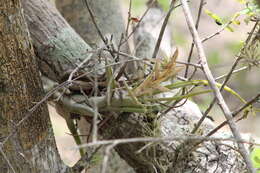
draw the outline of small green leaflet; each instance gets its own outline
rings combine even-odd
[[[217,15],[218,14],[213,13],[210,11],[206,9],[205,12],[207,15],[214,19],[216,23],[220,23],[222,26],[223,22],[222,18]]]
[[[252,161],[254,167],[256,168],[260,168],[260,147],[255,147],[252,151],[251,150],[250,157]],[[260,173],[260,171],[257,172]]]
[[[170,6],[170,1],[168,0],[158,0],[159,3],[162,7],[164,11],[168,11],[168,10]]]
[[[242,4],[246,4],[247,2],[247,0],[235,0],[238,2]]]
[[[207,10],[204,10],[207,15],[211,17],[211,18],[215,20],[216,24],[221,25],[225,24],[226,23],[228,22],[224,22],[222,18],[216,14],[206,9]],[[233,32],[234,32],[234,29],[229,25],[227,25],[226,28],[228,31]],[[235,23],[236,24],[238,24],[237,20]]]

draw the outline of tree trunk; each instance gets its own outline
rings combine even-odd
[[[25,0],[21,2],[25,11],[25,16],[30,32],[32,36],[32,41],[36,52],[41,73],[46,77],[47,81],[52,80],[58,83],[61,83],[67,80],[69,75],[77,66],[82,61],[87,59],[86,66],[87,71],[90,71],[95,66],[99,67],[99,63],[91,57],[91,53],[87,52],[91,50],[90,46],[82,39],[66,21],[60,14],[54,6],[49,1],[41,0]],[[68,127],[73,135],[77,135],[73,133],[74,129],[73,122],[70,115],[70,111],[71,111],[63,101],[65,96],[55,103],[56,109],[59,114],[64,117],[67,123]],[[48,87],[48,84],[43,80],[44,85]],[[75,143],[79,144],[78,139]]]
[[[32,45],[30,42],[29,35],[22,8],[19,0],[1,0],[0,5],[1,9],[0,18],[0,87],[1,85],[0,94],[0,138],[3,145],[0,145],[1,149],[0,160],[0,172],[39,173],[48,173],[61,172],[65,167],[60,158],[57,150],[49,118],[46,104],[42,104],[33,112],[29,110],[43,97],[43,91],[39,73]]]

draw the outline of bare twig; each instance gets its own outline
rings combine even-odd
[[[201,15],[204,3],[204,0],[201,0],[200,3],[199,7],[198,14],[195,26],[196,29],[198,29],[201,17]],[[190,63],[191,62],[191,58],[193,53],[194,46],[194,42],[192,42],[189,54],[187,61],[187,63]],[[189,66],[186,66],[184,77],[187,78],[189,69]]]
[[[220,91],[216,85],[216,82],[207,64],[207,60],[203,47],[202,42],[196,29],[194,24],[188,4],[186,0],[181,0],[184,14],[189,28],[196,46],[197,48],[200,61],[203,68],[204,73],[206,77],[209,82],[210,86],[211,87],[218,102],[225,116],[228,121],[229,126],[234,136],[237,140],[242,140],[242,138],[234,121],[232,118],[232,114],[226,103],[223,98],[223,97],[220,92]],[[249,156],[246,149],[244,145],[240,143],[238,143],[239,150],[247,166],[248,171],[255,173],[256,171],[253,166]]]
[[[132,0],[129,0],[129,4],[128,15],[127,28],[126,26],[125,36],[129,35],[128,34],[130,24],[131,20],[131,16],[132,4]],[[121,45],[120,43],[119,46]]]
[[[4,159],[4,161],[5,159],[9,167],[12,171],[13,173],[17,173],[16,172],[12,165],[10,161],[4,152],[2,148],[3,144],[1,142],[0,145],[0,152]]]
[[[260,93],[258,94],[254,97],[254,98],[249,101],[236,111],[235,111],[231,114],[233,114],[233,117],[240,113],[242,111],[249,106],[258,101],[259,97],[260,97]]]
[[[260,92],[258,95],[253,98],[249,101],[236,111],[232,113],[233,117],[236,117],[238,114],[249,106],[256,102],[260,97]],[[228,124],[228,121],[227,120],[223,122],[207,134],[206,136],[210,136],[214,134],[215,133],[224,126]]]
[[[86,52],[86,53],[90,53],[91,54],[87,56],[75,69],[71,72],[69,76],[68,81],[71,81],[73,77],[75,74],[76,73],[80,70],[80,67],[81,69],[83,65],[87,63],[90,59],[92,55],[92,53],[96,54],[101,51],[104,47],[100,48],[96,49],[98,50],[91,50]]]
[[[123,56],[133,59],[128,61],[130,62],[131,61],[144,61],[141,63],[145,63],[144,64],[152,67],[152,65],[148,63],[144,62],[147,61],[151,61],[149,59],[143,58],[139,58],[133,55],[128,54],[123,52],[113,50],[115,51],[112,51],[122,56]]]
[[[196,22],[195,27],[197,29],[198,29],[201,17],[201,15],[204,3],[204,0],[201,0],[200,3],[198,13]],[[191,58],[193,53],[194,45],[195,45],[194,42],[192,42],[189,54],[187,61],[187,63],[190,63],[191,62]],[[189,66],[186,66],[184,76],[184,78],[187,78],[189,70]],[[195,74],[197,70],[196,68],[195,68],[192,75],[188,78],[191,79],[192,79],[192,78]],[[184,96],[185,92],[185,88],[183,88],[182,93]],[[201,69],[201,66],[200,67]]]
[[[245,70],[249,69],[249,66],[245,66],[243,67],[242,67],[238,69],[233,71],[232,74],[238,73]],[[215,80],[219,80],[224,78],[228,76],[229,72],[228,74],[225,74],[215,78]]]
[[[103,35],[97,24],[93,13],[89,5],[88,0],[84,0],[85,3],[88,11],[90,15],[92,21],[98,33],[98,34],[102,40],[109,50],[110,50],[110,46],[109,47],[107,39],[103,36]],[[114,54],[110,51],[109,52],[113,58],[115,57]]]
[[[201,69],[202,68],[201,65],[193,63],[188,62],[176,61],[176,63],[181,64],[188,66],[194,66],[192,67]]]
[[[90,166],[91,162],[91,160],[95,155],[101,147],[100,145],[99,147],[98,147],[91,153],[85,153],[85,155],[78,160],[73,166],[74,167],[67,167],[67,168],[65,172],[66,173],[72,173],[70,172],[76,173],[80,173],[86,168]]]
[[[176,1],[177,0],[172,0],[171,3],[171,5],[169,11],[168,11],[164,20],[159,34],[154,50],[152,57],[152,58],[156,58],[160,47],[161,41],[162,40],[165,29],[168,23],[168,21],[170,17],[171,13],[175,7],[174,5]]]
[[[130,34],[126,37],[124,41],[122,41],[120,46],[128,41],[128,40],[134,33],[139,26],[141,22],[149,11],[153,5],[153,4],[157,1],[153,0],[153,3],[152,1],[150,6],[148,6],[148,7],[141,17],[139,21],[135,27],[133,29]]]
[[[93,131],[92,138],[93,142],[96,141],[97,141],[98,137],[98,114],[99,116],[97,104],[95,100],[94,99],[93,105],[92,105],[94,110],[94,114],[92,123]],[[97,75],[95,75],[94,90],[94,96],[97,97],[98,93],[98,86]]]
[[[126,37],[124,41],[123,40],[121,44],[124,44],[127,40],[128,42],[128,40],[135,32],[139,26],[146,15],[153,6],[156,1],[157,0],[153,0],[153,1],[149,3],[148,7],[141,17],[139,21],[135,27],[133,29],[130,34]],[[174,9],[182,5],[180,4],[179,4],[175,6]]]
[[[135,152],[137,154],[141,153],[143,151],[147,148],[151,146],[153,143],[151,142],[149,143],[148,143]]]
[[[108,162],[110,154],[111,154],[111,150],[118,144],[116,143],[114,143],[108,146],[107,147],[105,151],[105,154],[103,160],[101,173],[105,173],[107,169]]]
[[[220,91],[222,91],[229,80],[234,72],[236,71],[235,69],[238,65],[240,60],[242,59],[241,56],[241,55],[243,51],[248,45],[256,28],[257,25],[255,25],[252,29],[246,40],[246,41],[243,47],[239,52],[239,54],[237,56],[236,60],[232,66],[230,72],[229,70],[228,74],[224,75],[226,77],[224,81],[221,86]],[[214,98],[207,109],[206,110],[201,118],[195,126],[193,130],[192,129],[192,133],[195,133],[203,122],[215,104],[217,100],[215,96]],[[217,80],[221,78],[219,78],[214,79]],[[250,67],[246,67],[245,69],[248,68]],[[243,69],[245,68],[241,68]]]
[[[84,0],[85,3],[88,11],[90,15],[92,21],[98,33],[98,34],[106,46],[107,42],[107,41],[103,35],[97,24],[93,13],[89,5],[88,0]]]
[[[193,134],[196,133],[196,132],[199,128],[200,126],[203,122],[207,116],[208,114],[215,104],[217,100],[217,99],[215,96],[214,98],[207,109],[206,110],[203,115],[195,126],[193,130],[192,131]],[[228,81],[233,73],[234,70],[241,58],[237,58],[234,64],[233,64],[231,69],[227,75],[227,77],[226,77],[224,82],[222,84],[219,90],[222,91],[226,85]]]
[[[159,19],[155,20],[151,23],[152,25],[152,30],[150,32],[152,33],[155,29],[156,31],[157,27],[161,26],[159,25],[164,18],[165,18],[166,14],[163,14]],[[141,40],[137,42],[133,51],[132,54],[135,54],[137,49],[140,47],[145,40],[145,38],[142,38]],[[150,56],[149,58],[151,58]]]
[[[243,143],[250,144],[257,146],[260,146],[260,144],[241,139],[242,140],[238,140],[234,138],[213,137],[194,136],[186,136],[182,135],[181,137],[148,137],[130,138],[123,139],[105,140],[101,140],[94,142],[83,144],[79,146],[73,147],[73,149],[77,149],[80,148],[97,146],[102,145],[107,145],[114,144],[115,146],[121,144],[143,142],[166,142],[179,141],[192,140],[196,141],[200,140],[207,141],[231,141],[239,143]]]
[[[201,42],[204,42],[216,36],[217,35],[218,35],[223,31],[224,31],[226,27],[232,23],[232,21],[229,21],[229,22],[223,25],[219,30],[212,34],[208,36],[201,40]]]

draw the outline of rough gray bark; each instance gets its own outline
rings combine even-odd
[[[42,104],[32,114],[29,110],[43,97],[43,91],[39,73],[37,67],[36,60],[30,39],[22,8],[19,0],[10,1],[8,0],[0,0],[0,6],[1,8],[0,19],[0,83],[1,87],[0,92],[0,146],[1,151],[0,158],[0,172],[5,173],[9,172],[30,173],[45,173],[62,172],[62,169],[66,167],[61,160],[59,156],[53,134],[46,104]],[[24,118],[30,114],[30,116],[16,128],[16,125]],[[8,135],[13,134],[12,137]]]
[[[50,2],[42,0],[25,0],[21,2],[25,11],[25,16],[32,38],[33,44],[35,49],[40,70],[43,76],[42,77],[44,85],[48,87],[49,80],[56,82],[52,87],[67,80],[70,74],[82,61],[86,60],[86,67],[84,64],[83,69],[91,70],[95,66],[99,66],[99,63],[91,57],[92,53],[89,53],[91,50],[90,46],[75,32],[60,14],[54,6]],[[60,97],[59,101],[55,102],[56,107],[59,114],[64,117],[71,132],[75,135],[75,130],[70,116],[71,108],[68,103],[69,102],[68,97],[65,92],[64,97]],[[55,98],[59,97],[56,92],[53,97]],[[77,138],[76,143],[79,144],[79,140]],[[88,77],[92,76],[90,74]]]
[[[25,12],[26,19],[37,55],[40,69],[43,75],[55,81],[62,82],[63,78],[76,67],[76,65],[82,61],[86,58],[90,58],[90,53],[87,51],[91,50],[90,46],[84,42],[78,34],[73,30],[59,13],[55,7],[47,1],[39,0],[33,1],[29,0],[22,1]]]
[[[117,145],[115,148],[119,155],[138,173],[164,172],[171,173],[189,173],[192,169],[195,173],[206,172],[212,173],[215,172],[220,173],[224,172],[226,173],[230,172],[235,173],[240,172],[244,172],[246,168],[241,155],[233,148],[237,148],[235,143],[231,142],[216,142],[212,141],[203,143],[196,147],[194,147],[197,141],[171,141],[173,142],[152,143],[146,147],[147,143],[141,142],[134,144],[131,143],[127,144]],[[196,104],[188,101],[184,106],[174,109],[166,114],[159,120],[147,119],[145,115],[128,116],[130,114],[121,114],[116,120],[112,119],[107,125],[115,128],[105,128],[105,134],[110,135],[112,139],[123,138],[146,137],[182,137],[190,134],[196,122],[200,119],[202,115]],[[193,136],[206,134],[215,127],[211,121],[206,120],[202,125],[198,134],[194,134]],[[231,137],[230,133],[219,132],[214,137]],[[145,147],[140,154],[136,152]]]

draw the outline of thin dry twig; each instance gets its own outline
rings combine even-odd
[[[184,14],[190,31],[192,35],[194,41],[197,48],[199,57],[204,73],[206,77],[209,82],[210,86],[211,87],[218,102],[225,116],[228,121],[229,126],[234,136],[237,140],[241,140],[242,138],[234,121],[232,118],[232,114],[221,94],[220,91],[217,86],[213,76],[209,68],[207,63],[207,59],[203,48],[202,42],[196,29],[192,17],[188,4],[186,0],[181,0]],[[239,150],[246,164],[248,171],[255,173],[256,171],[253,166],[249,156],[246,149],[244,145],[240,143],[238,143]]]
[[[208,36],[201,40],[201,42],[204,42],[216,36],[217,35],[218,35],[226,29],[226,27],[232,23],[232,21],[229,21],[229,22],[223,25],[219,30],[212,34]]]
[[[195,126],[193,130],[192,131],[193,134],[196,133],[196,132],[199,128],[207,116],[208,114],[215,104],[217,100],[217,99],[215,96],[214,98],[207,109],[206,110],[201,118]],[[232,66],[231,70],[230,71],[227,75],[227,76],[221,86],[219,90],[221,91],[219,92],[223,91],[223,90],[227,83],[233,73],[234,70],[238,64],[241,58],[237,58],[235,62]]]
[[[260,93],[257,95],[249,101],[236,111],[231,114],[233,114],[233,118],[235,118],[238,114],[249,106],[256,102],[257,102],[260,97]],[[214,134],[215,133],[224,126],[228,124],[228,121],[227,120],[223,122],[207,134],[206,136],[210,136]]]
[[[98,111],[98,107],[96,102],[94,99],[94,102],[92,106],[93,106],[94,114],[92,124],[93,129],[92,138],[93,141],[97,141],[98,139],[98,115],[99,115]],[[94,88],[94,96],[97,97],[98,93],[98,86],[97,75],[95,75]]]
[[[96,29],[98,34],[108,49],[110,50],[111,49],[109,48],[114,46],[109,46],[108,43],[107,39],[104,37],[100,29],[97,24],[93,13],[90,7],[88,0],[84,0],[85,4],[90,15],[92,21]],[[114,53],[113,55],[112,51],[109,51],[109,52],[113,58],[115,58]]]
[[[130,24],[131,20],[131,15],[132,17],[131,13],[132,9],[132,0],[129,0],[129,4],[128,13],[128,18],[127,25],[125,33],[125,36],[129,35],[128,34]],[[121,45],[120,43],[119,46]]]
[[[174,5],[176,1],[177,0],[172,0],[171,3],[171,5],[169,11],[168,11],[161,27],[161,29],[156,43],[152,57],[152,58],[156,58],[159,50],[160,46],[164,33],[165,30],[168,23],[168,21],[170,17],[171,13],[175,7]]]
[[[75,74],[76,73],[81,69],[79,68],[82,68],[84,64],[85,64],[89,61],[90,61],[91,56],[94,56],[91,54],[99,54],[99,52],[103,50],[105,47],[100,47],[102,48],[99,48],[95,50],[88,50],[87,49],[86,54],[89,53],[89,55],[78,65],[77,66],[70,74],[68,80],[69,81],[71,81],[73,77]]]
[[[85,153],[85,155],[78,160],[73,166],[74,167],[67,167],[65,173],[70,173],[72,172],[77,173],[81,173],[84,169],[89,167],[91,163],[91,160],[97,153],[102,146],[97,147],[92,153]]]
[[[232,74],[238,73],[245,70],[249,69],[249,66],[246,66],[242,67],[233,71]],[[226,74],[225,74],[215,78],[215,80],[219,80],[227,77],[229,73],[228,73]]]
[[[124,41],[121,42],[121,45],[118,46],[120,46],[128,41],[129,39],[135,32],[144,18],[151,8],[156,1],[157,0],[153,0],[151,3],[151,5],[149,5],[145,12],[144,12],[136,26],[134,27],[130,34],[126,37]]]
[[[255,102],[257,102],[260,96],[260,92],[259,94],[257,94],[254,98],[249,101],[236,111],[235,111],[232,113],[233,115],[234,116],[238,114],[250,105],[254,103]]]
[[[153,29],[154,31],[157,27],[161,26],[159,25],[162,20],[166,17],[167,13],[165,14],[163,14],[158,20],[153,22],[152,27],[153,27],[151,31],[149,32],[153,32]],[[138,50],[136,49],[140,47],[143,42],[144,40],[145,42],[145,38],[144,38],[138,42],[135,46],[135,48],[132,53],[133,54],[135,54],[135,51]],[[141,21],[142,21],[145,16],[143,15],[137,25],[134,29],[132,33],[134,33],[139,26]],[[148,6],[148,8],[146,12],[145,11],[145,15],[147,11],[148,13],[148,10],[150,10],[152,6],[153,8],[153,3],[157,2],[155,1],[152,2],[150,2]],[[173,9],[173,10],[181,6],[181,4],[177,4],[179,5],[175,5]],[[150,56],[149,58],[151,58]]]
[[[108,146],[107,147],[105,151],[105,154],[103,160],[102,166],[101,173],[105,173],[107,169],[108,162],[110,154],[111,154],[111,150],[118,144],[116,143],[114,143]]]
[[[245,45],[241,49],[238,54],[236,59],[229,72],[227,73],[229,74],[223,75],[226,77],[224,81],[221,86],[220,91],[222,91],[231,77],[239,63],[242,58],[241,59],[241,54],[243,51],[248,45],[256,28],[257,24],[255,24],[246,40]],[[206,110],[201,118],[195,126],[193,130],[192,131],[193,135],[196,132],[207,116],[215,104],[217,100],[215,96],[214,98],[207,109]],[[218,79],[216,78],[215,80],[218,80],[219,78]],[[249,68],[248,66],[247,68]]]
[[[196,22],[195,27],[197,29],[199,28],[200,18],[201,20],[201,15],[204,3],[205,0],[201,0],[200,3],[198,13]],[[194,46],[195,46],[194,42],[192,42],[189,54],[187,61],[187,63],[190,63],[191,62],[191,58],[193,53]],[[187,78],[189,69],[189,66],[186,66],[184,77]]]
[[[176,61],[176,63],[181,64],[188,66],[194,66],[192,67],[201,69],[202,68],[201,65],[195,63],[191,63],[180,61]]]
[[[92,21],[98,33],[98,34],[106,46],[107,42],[107,41],[103,35],[97,24],[93,13],[89,5],[88,0],[84,0],[85,4],[90,15]]]
[[[4,159],[7,163],[9,167],[13,173],[17,173],[16,172],[12,165],[10,161],[4,152],[2,148],[3,144],[1,142],[0,144],[0,152]]]
[[[184,141],[188,140],[192,141],[192,140],[196,141],[200,140],[205,141],[222,141],[222,142],[226,141],[230,141],[240,143],[244,143],[253,145],[258,146],[260,146],[260,144],[245,140],[241,139],[242,140],[238,140],[234,138],[215,137],[196,136],[187,136],[183,135],[180,137],[145,137],[129,138],[123,139],[105,140],[101,140],[94,142],[83,144],[79,146],[73,147],[73,149],[77,149],[81,148],[97,146],[104,145],[109,145],[114,144],[115,146],[120,144],[144,142],[165,142],[180,141]]]

